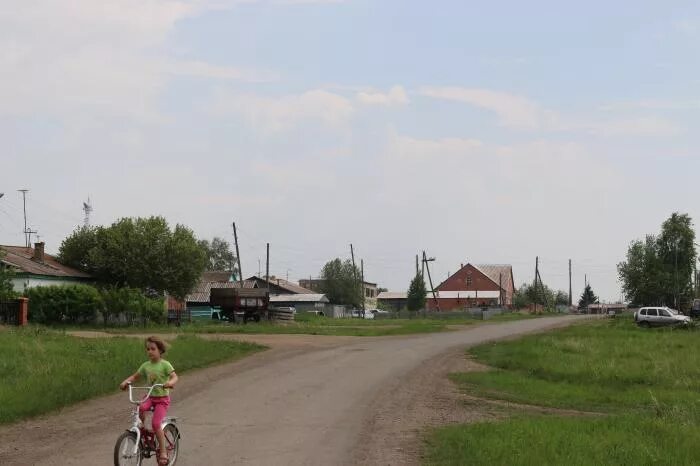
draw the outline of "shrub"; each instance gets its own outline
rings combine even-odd
[[[26,293],[29,299],[29,319],[34,322],[45,324],[70,323],[80,323],[94,320],[98,310],[102,309],[103,303],[101,295],[96,288],[88,285],[60,285],[58,286],[43,286],[28,289]]]
[[[127,324],[141,323],[145,325],[150,322],[160,323],[165,320],[166,314],[163,298],[157,297],[152,298],[146,296],[138,289],[125,287],[121,288],[113,287],[102,289],[101,293],[103,302],[102,312],[106,326],[111,322],[116,323],[122,315]]]

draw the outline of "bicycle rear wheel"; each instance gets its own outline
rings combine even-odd
[[[174,466],[178,458],[180,435],[179,431],[174,424],[167,424],[163,429],[163,431],[166,443],[166,448],[168,452],[168,460],[169,458],[168,466]]]
[[[127,430],[119,436],[116,442],[114,450],[114,466],[141,466],[142,462],[142,453],[141,446],[136,443],[136,434]],[[136,445],[136,450],[133,449]]]

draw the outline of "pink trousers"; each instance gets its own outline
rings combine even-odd
[[[152,424],[153,431],[156,432],[160,427],[161,423],[165,417],[170,403],[170,396],[165,396],[161,397],[150,397],[138,407],[141,414],[153,409]]]

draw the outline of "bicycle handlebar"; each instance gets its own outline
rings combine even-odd
[[[134,404],[138,404],[142,403],[147,400],[150,396],[154,389],[159,388],[164,388],[164,384],[155,384],[151,386],[137,387],[133,387],[132,383],[128,383],[129,394],[129,398],[130,402]],[[148,389],[148,393],[139,401],[135,401],[133,398],[133,389]]]

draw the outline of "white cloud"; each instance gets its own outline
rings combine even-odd
[[[311,120],[333,127],[338,127],[346,123],[354,111],[352,103],[345,97],[323,90],[316,89],[299,94],[288,95],[276,98],[254,94],[239,94],[222,91],[216,96],[215,101],[210,107],[212,111],[218,114],[232,113],[241,115],[255,128],[262,131],[279,131],[289,129],[301,122]]]
[[[438,99],[447,100],[465,103],[494,112],[499,118],[503,126],[521,129],[535,130],[553,126],[557,123],[558,118],[555,113],[542,108],[539,104],[527,98],[507,93],[485,89],[457,87],[423,87],[418,92],[422,95]]]
[[[409,99],[405,89],[401,86],[398,85],[393,87],[386,93],[367,91],[362,91],[357,93],[357,99],[362,103],[368,105],[383,105],[387,106],[394,105],[405,105],[409,103]]]
[[[453,87],[424,87],[419,90],[419,94],[433,98],[461,102],[491,111],[498,115],[502,125],[512,129],[546,132],[562,132],[579,133],[610,137],[622,135],[660,137],[675,135],[683,130],[671,120],[653,115],[633,115],[623,118],[601,118],[597,115],[563,115],[545,108],[536,102],[527,98],[493,90]],[[642,109],[655,109],[649,102],[646,107],[638,107]]]
[[[650,99],[646,100],[621,102],[615,102],[602,105],[598,108],[602,111],[610,111],[643,110],[695,110],[700,109],[700,99],[681,100],[659,99]]]
[[[631,117],[631,118],[611,120],[606,122],[590,123],[583,125],[589,133],[596,135],[607,136],[654,136],[659,137],[676,135],[682,132],[682,128],[673,122],[663,118],[653,117]]]
[[[269,72],[263,72],[256,70],[245,69],[228,66],[221,66],[199,61],[172,61],[163,65],[164,71],[175,75],[199,77],[211,79],[230,80],[236,80],[248,82],[267,82],[274,81],[278,79],[277,75]]]
[[[688,36],[694,37],[700,34],[700,19],[696,18],[686,18],[681,20],[675,21],[673,24],[674,29]]]

